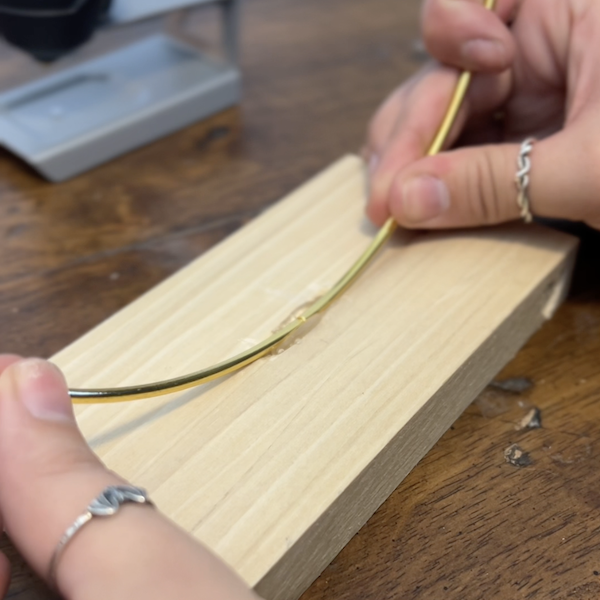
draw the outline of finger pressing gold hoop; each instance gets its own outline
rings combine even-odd
[[[122,504],[127,503],[147,504],[153,506],[152,502],[144,489],[128,485],[108,486],[97,498],[92,501],[85,512],[79,516],[65,532],[58,543],[51,559],[48,576],[50,584],[56,589],[57,568],[61,557],[68,544],[83,527],[95,517],[108,517],[116,514]]]
[[[531,223],[533,218],[532,214],[530,201],[528,193],[529,183],[529,175],[531,167],[531,161],[529,156],[533,147],[535,140],[534,138],[527,138],[521,145],[517,160],[517,171],[515,179],[518,193],[517,202],[520,210],[521,218],[527,223]]]

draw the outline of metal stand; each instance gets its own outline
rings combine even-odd
[[[206,56],[197,49],[165,34],[157,34],[95,59],[0,94],[0,144],[19,156],[51,181],[61,181],[239,102],[240,94],[240,73],[237,67],[237,45],[239,0],[219,1],[223,8],[224,44],[228,60],[220,61]]]

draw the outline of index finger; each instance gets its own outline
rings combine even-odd
[[[496,0],[492,10],[487,9],[483,0],[425,0],[422,12],[422,28],[425,45],[432,56],[443,63],[463,69],[480,72],[499,72],[509,67],[515,55],[515,42],[506,24],[514,17],[520,0]]]

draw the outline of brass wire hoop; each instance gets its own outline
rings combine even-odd
[[[69,394],[76,404],[112,403],[160,396],[192,388],[232,373],[254,362],[270,352],[312,317],[324,311],[345,292],[371,262],[390,238],[398,226],[391,216],[380,229],[374,239],[358,259],[334,286],[305,310],[302,314],[264,340],[245,351],[207,368],[182,376],[157,382],[132,386],[95,389],[70,389]],[[436,135],[428,150],[427,155],[431,156],[439,153],[448,137],[471,81],[471,72],[465,71],[460,75],[444,118]],[[490,10],[494,9],[495,0],[485,0],[485,7]]]

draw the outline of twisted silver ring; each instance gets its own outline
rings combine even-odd
[[[95,517],[108,517],[116,514],[123,503],[133,503],[154,505],[143,488],[125,485],[107,487],[99,496],[92,501],[85,512],[77,518],[65,532],[58,543],[51,558],[48,577],[50,584],[56,588],[56,580],[58,563],[67,545],[84,526]]]
[[[533,147],[535,140],[534,138],[527,138],[521,145],[517,160],[517,171],[515,181],[518,193],[517,201],[520,211],[521,218],[527,223],[531,223],[533,218],[531,210],[531,205],[528,193],[529,181],[529,175],[531,167],[531,162],[529,156]]]

